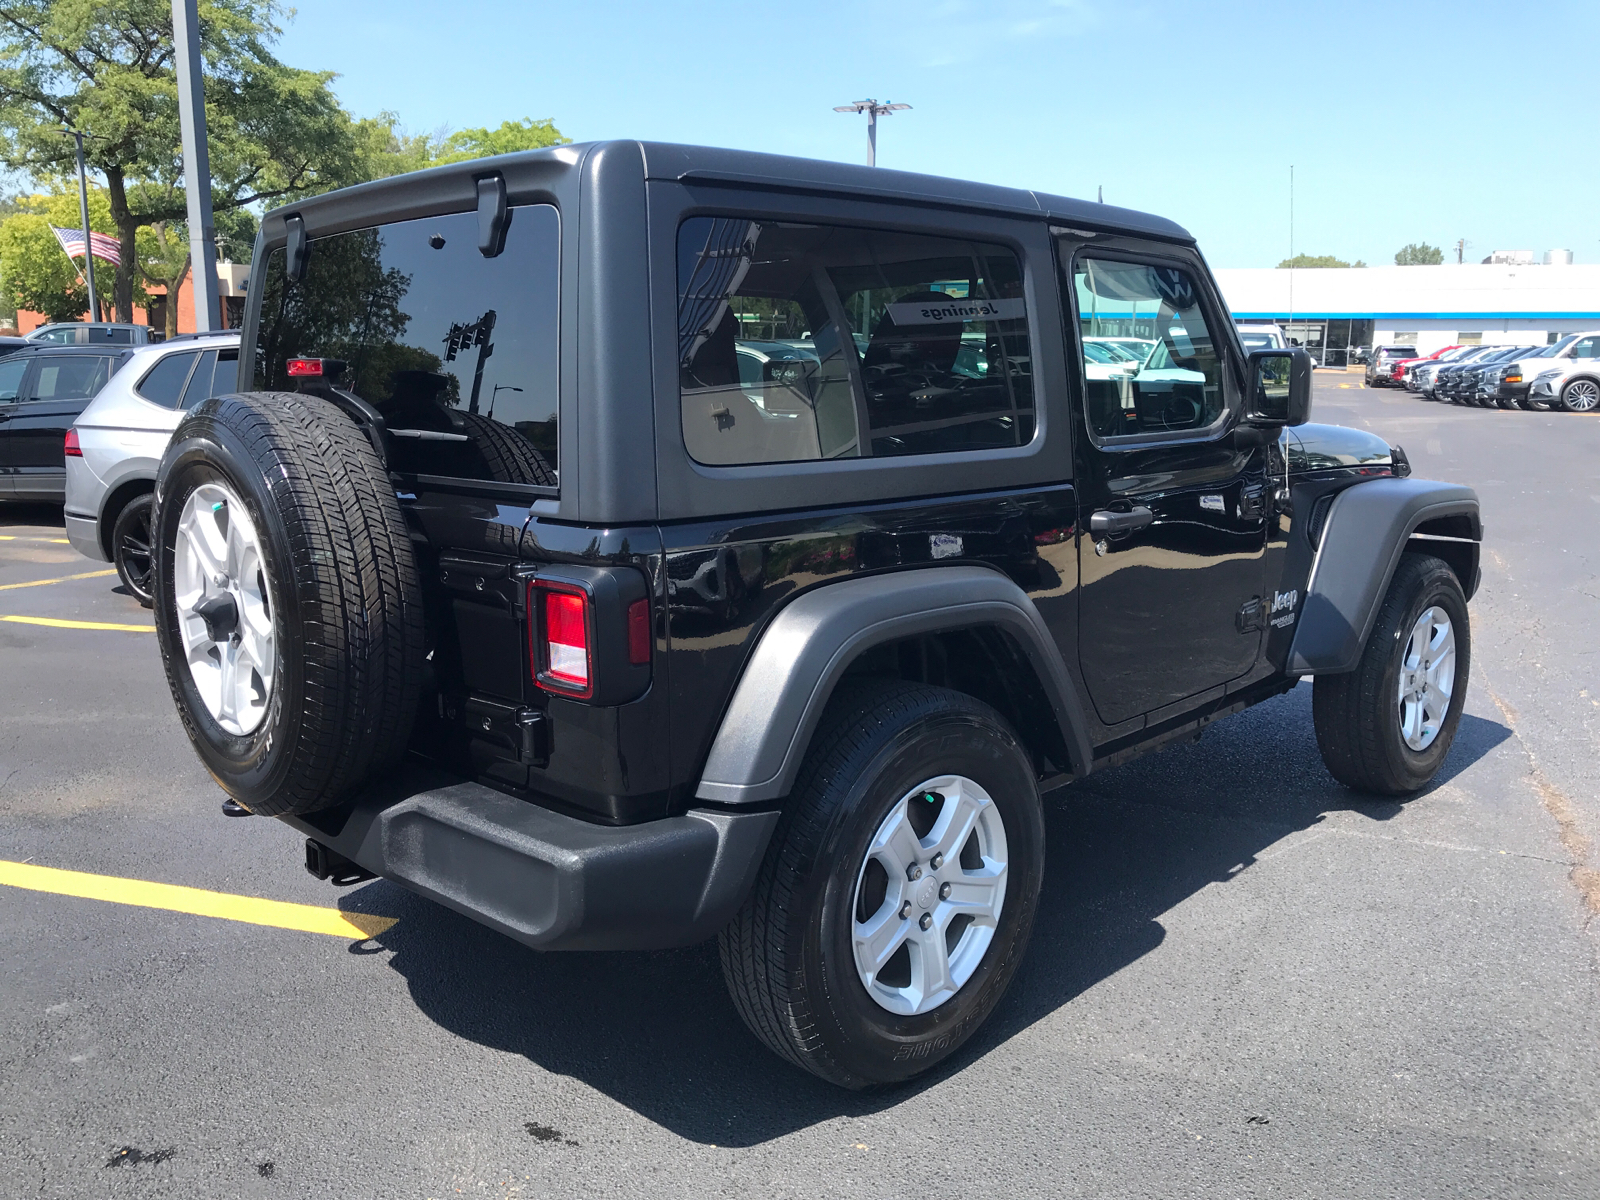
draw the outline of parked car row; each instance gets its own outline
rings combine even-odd
[[[1486,407],[1563,410],[1588,413],[1600,408],[1600,331],[1572,333],[1549,345],[1448,346],[1421,357],[1412,346],[1375,346],[1364,377],[1368,386],[1400,386],[1426,399]]]
[[[0,500],[64,501],[66,531],[74,547],[91,558],[114,563],[126,589],[142,603],[149,604],[149,516],[156,469],[173,429],[187,410],[207,397],[232,391],[237,385],[238,332],[221,332],[132,345],[103,341],[35,341],[0,358]]]

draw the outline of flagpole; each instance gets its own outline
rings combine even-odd
[[[76,149],[76,162],[80,194],[80,212],[84,241],[84,270],[89,298],[90,321],[97,323],[101,320],[99,304],[94,275],[92,246],[86,187],[86,174],[82,132],[71,129],[64,131],[74,138]]]

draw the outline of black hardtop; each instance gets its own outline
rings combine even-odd
[[[511,204],[546,201],[574,191],[587,165],[597,157],[632,157],[641,164],[644,179],[818,193],[1032,217],[1092,231],[1130,234],[1184,244],[1195,241],[1183,227],[1164,218],[1111,205],[938,176],[756,152],[659,143],[614,141],[577,144],[467,161],[380,180],[292,202],[267,212],[261,227],[262,242],[269,246],[283,242],[287,215],[300,215],[312,237],[383,223],[476,209],[476,179],[496,173],[504,177]]]

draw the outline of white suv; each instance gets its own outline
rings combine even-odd
[[[207,398],[237,390],[239,332],[182,336],[162,343],[138,347],[77,419],[68,434],[64,515],[68,539],[79,552],[95,560],[114,562],[124,588],[144,605],[150,606],[150,519],[155,476],[171,434],[188,409]]]
[[[1535,355],[1506,364],[1497,391],[1497,401],[1500,407],[1563,407],[1571,411],[1592,411],[1596,406],[1592,388],[1580,384],[1568,398],[1565,381],[1574,378],[1593,378],[1600,367],[1600,330],[1569,334]]]

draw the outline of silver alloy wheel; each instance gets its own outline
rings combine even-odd
[[[1581,379],[1568,384],[1562,396],[1563,405],[1570,411],[1579,412],[1590,412],[1600,405],[1600,387],[1593,380]]]
[[[277,670],[271,603],[258,536],[243,505],[224,485],[206,482],[188,496],[178,524],[175,550],[174,589],[179,631],[191,677],[211,716],[229,733],[239,737],[255,731],[266,715]]]
[[[1001,814],[985,790],[966,776],[943,776],[928,780],[895,804],[872,837],[858,874],[851,910],[853,952],[860,980],[875,1004],[898,1015],[921,1015],[949,1001],[974,974],[993,940],[1004,903],[1007,873],[1007,844]],[[923,809],[914,820],[912,806],[937,806],[936,810]]]
[[[1407,641],[1400,670],[1399,691],[1399,717],[1402,737],[1413,751],[1424,751],[1437,739],[1448,712],[1455,682],[1456,648],[1453,627],[1449,617],[1441,608],[1433,606],[1419,616]]]

